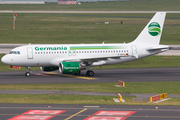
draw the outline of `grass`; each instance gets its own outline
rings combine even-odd
[[[178,11],[180,2],[179,0],[129,0],[131,1],[127,1],[121,2],[123,1],[115,2],[95,2],[89,3],[87,2],[80,5],[59,5],[55,3],[47,3],[43,5],[4,5],[5,4],[0,5],[0,10],[39,10],[46,11],[44,10],[50,11],[48,10],[57,11],[96,11],[135,11]]]
[[[122,43],[126,42],[127,43],[133,41],[138,35],[142,30],[154,14],[95,14],[27,14],[19,13],[16,19],[16,30],[12,30],[12,14],[0,13],[0,43],[22,43],[29,44],[27,43],[38,44],[69,44],[92,43],[101,43],[105,40],[105,43]],[[167,18],[165,22],[164,28],[161,41],[161,44],[180,44],[179,26],[180,20],[179,14],[167,14]],[[107,21],[111,23],[107,25],[103,23]],[[120,22],[123,21],[123,24]]]
[[[180,82],[174,82],[169,81],[171,82],[128,82],[126,83],[126,87],[114,87],[119,83],[92,83],[84,84],[86,83],[68,84],[14,84],[4,84],[0,85],[0,90],[60,90],[77,91],[83,91],[94,92],[98,92],[117,93],[149,93],[158,94],[162,93],[175,94],[180,94],[179,88],[180,84]]]
[[[22,84],[18,84],[14,85],[8,84],[0,85],[0,89],[3,90],[57,90],[84,91],[99,92],[103,92],[124,93],[154,93],[158,94],[162,93],[175,94],[180,94],[179,90],[180,82],[128,82],[127,84],[126,82],[126,87],[122,87],[120,88],[114,86],[118,83],[99,83],[77,84]],[[177,105],[175,106],[180,105],[180,101],[179,103],[180,98],[173,98],[170,100],[158,103],[148,103],[148,101],[134,101],[132,100],[136,97],[134,96],[128,97],[123,95],[123,99],[127,102],[123,103],[115,103],[112,98],[117,98],[117,96],[100,96],[78,95],[54,95],[48,94],[36,95],[8,94],[0,94],[0,103],[13,103],[34,104],[98,104],[103,105],[101,104],[112,105]]]
[[[113,98],[117,98],[117,96],[96,96],[78,95],[52,95],[48,94],[38,95],[19,95],[9,94],[3,95],[5,94],[0,94],[1,100],[0,98],[0,103],[13,103],[30,104],[94,104],[105,105],[103,104],[110,105],[177,105],[175,106],[180,105],[180,101],[179,103],[180,98],[173,98],[170,100],[158,103],[148,103],[148,101],[132,101],[134,97],[123,97],[123,100],[124,98],[126,102],[124,103],[115,103],[113,100]]]

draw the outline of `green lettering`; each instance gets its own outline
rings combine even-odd
[[[47,50],[52,50],[52,47],[47,47]]]
[[[43,47],[41,47],[40,50],[43,51]]]
[[[54,47],[53,50],[56,50],[56,47]]]
[[[57,50],[61,50],[61,47],[57,47]]]
[[[39,49],[39,47],[35,47],[35,50],[38,51]]]
[[[39,48],[38,46],[36,47],[35,48],[36,51],[42,50],[40,51],[47,50],[67,50],[67,47],[62,47],[64,46],[58,47],[41,47]]]

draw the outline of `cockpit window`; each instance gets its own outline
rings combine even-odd
[[[20,52],[18,51],[10,51],[9,55],[10,54],[20,54]]]

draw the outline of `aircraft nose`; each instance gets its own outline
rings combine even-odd
[[[2,57],[1,60],[4,64],[8,64],[8,56],[6,55]]]

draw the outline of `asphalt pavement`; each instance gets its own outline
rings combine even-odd
[[[48,117],[51,116],[50,120],[98,120],[96,119],[101,120],[112,120],[125,120],[123,119],[130,120],[153,120],[151,119],[160,120],[179,120],[180,118],[180,113],[179,115],[180,110],[180,106],[147,106],[133,105],[135,106],[127,105],[75,105],[71,104],[66,105],[56,104],[48,105],[50,104],[0,104],[0,115],[2,120],[8,120],[6,119],[13,120],[21,120],[20,118],[24,117],[27,120],[28,117],[34,117],[34,119],[39,117],[44,117],[48,118],[44,120],[49,120]],[[104,118],[102,119],[99,118],[103,118],[102,117]]]

